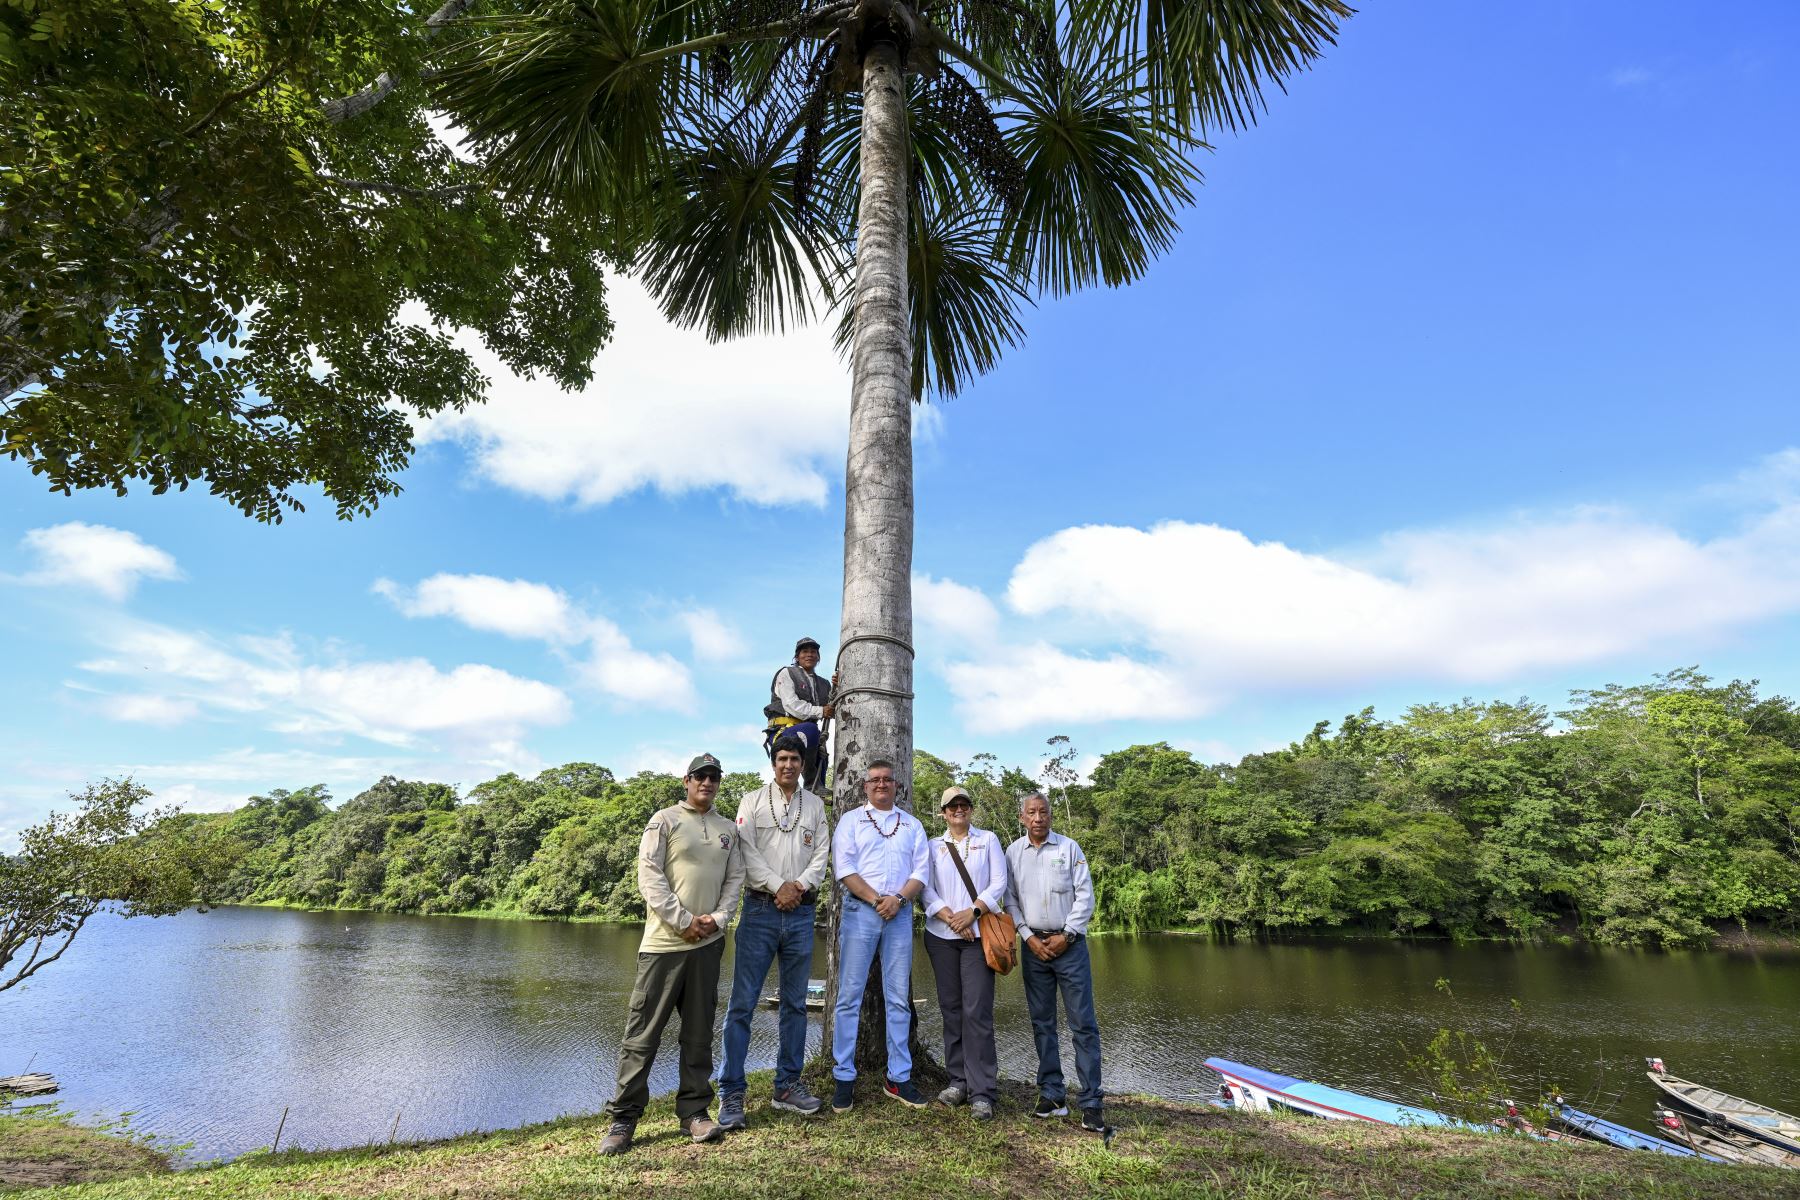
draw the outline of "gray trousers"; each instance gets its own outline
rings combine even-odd
[[[997,1056],[994,1025],[995,974],[987,965],[980,941],[948,940],[927,931],[923,938],[936,980],[938,1001],[944,1028],[945,1060],[951,1084],[965,1086],[973,1098],[997,1101]]]
[[[665,1028],[672,1015],[680,1013],[680,1084],[675,1105],[679,1120],[706,1114],[714,1095],[711,1083],[713,1038],[719,976],[725,940],[721,937],[705,946],[690,950],[639,954],[637,973],[621,1048],[617,1090],[605,1111],[616,1121],[637,1121],[648,1103],[651,1068]]]

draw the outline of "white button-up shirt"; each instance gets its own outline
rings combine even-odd
[[[955,912],[971,909],[977,897],[990,912],[1004,912],[1008,875],[1006,860],[998,835],[971,825],[966,846],[960,849],[964,864],[977,890],[972,898],[951,856],[947,833],[929,841],[929,871],[922,900],[927,917],[926,932],[945,939],[956,940],[961,936],[934,914],[946,907]],[[973,928],[978,939],[980,932],[978,924]]]
[[[911,880],[927,882],[927,838],[923,827],[918,820],[897,807],[885,812],[866,804],[842,816],[832,838],[832,848],[835,877],[841,881],[851,874],[859,876],[880,895],[900,895],[902,888]]]
[[[1065,929],[1076,934],[1085,934],[1096,905],[1090,871],[1077,842],[1051,830],[1042,846],[1032,846],[1028,835],[1020,837],[1005,850],[1010,874],[1006,908],[1022,939],[1035,935],[1047,936]]]

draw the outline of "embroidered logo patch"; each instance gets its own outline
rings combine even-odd
[[[721,834],[719,839],[722,849],[729,850],[731,838],[729,834]]]
[[[803,830],[803,845],[809,847],[813,845],[814,841],[814,836],[812,830]]]

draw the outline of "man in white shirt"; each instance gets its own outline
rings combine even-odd
[[[1047,799],[1035,791],[1022,797],[1020,815],[1027,834],[1010,844],[1006,852],[1009,871],[1007,909],[1026,948],[1020,962],[1039,1064],[1038,1081],[1040,1099],[1032,1115],[1042,1118],[1067,1115],[1066,1090],[1061,1064],[1056,1003],[1060,991],[1075,1047],[1079,1088],[1077,1098],[1084,1128],[1107,1134],[1102,1115],[1101,1054],[1086,933],[1096,905],[1090,870],[1077,842],[1052,831]]]
[[[992,1120],[997,1093],[997,1057],[993,1016],[995,973],[988,965],[981,941],[980,916],[1003,910],[1008,876],[1007,862],[997,834],[972,825],[973,801],[964,787],[951,786],[942,793],[941,804],[947,831],[929,842],[929,870],[922,901],[927,919],[924,943],[935,977],[945,1042],[945,1063],[950,1080],[937,1099],[950,1107],[970,1101],[975,1120]]]
[[[811,1116],[823,1106],[800,1079],[805,1056],[807,1023],[805,1003],[813,951],[817,890],[826,881],[831,864],[827,813],[823,801],[800,784],[805,748],[795,737],[777,739],[773,756],[774,781],[740,799],[737,820],[746,875],[743,909],[734,937],[735,964],[732,994],[722,1034],[719,1124],[727,1130],[745,1129],[745,1067],[753,1015],[771,964],[779,957],[779,1047],[772,1107]]]
[[[879,957],[884,995],[887,1050],[886,1094],[912,1107],[925,1107],[924,1099],[910,1079],[912,1066],[908,1041],[912,1017],[909,989],[913,942],[911,906],[925,886],[928,859],[925,830],[918,820],[895,806],[899,786],[892,763],[878,759],[867,766],[863,781],[865,804],[842,817],[831,840],[835,873],[845,893],[839,931],[839,974],[833,1038],[834,1112],[849,1112],[854,1105],[855,1052],[862,999],[873,962]]]

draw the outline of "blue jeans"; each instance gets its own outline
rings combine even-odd
[[[1100,1038],[1095,1013],[1091,969],[1086,939],[1081,939],[1052,961],[1042,962],[1021,945],[1020,962],[1039,1066],[1037,1080],[1040,1095],[1060,1102],[1067,1096],[1061,1062],[1055,995],[1060,990],[1075,1049],[1079,1088],[1076,1104],[1083,1109],[1099,1107],[1102,1103]]]
[[[760,893],[746,892],[734,942],[735,965],[731,998],[722,1034],[721,1094],[745,1091],[745,1066],[753,1015],[772,962],[779,956],[779,1048],[774,1087],[783,1090],[799,1080],[805,1057],[807,1026],[805,1003],[813,951],[815,906],[806,903],[784,913]]]
[[[897,1083],[909,1080],[912,1066],[908,1041],[912,1015],[909,992],[913,946],[912,904],[907,904],[892,919],[884,921],[873,907],[846,895],[840,922],[839,975],[833,1034],[834,1079],[853,1080],[856,1076],[854,1055],[863,996],[873,961],[879,952],[885,1004],[888,1077]]]

